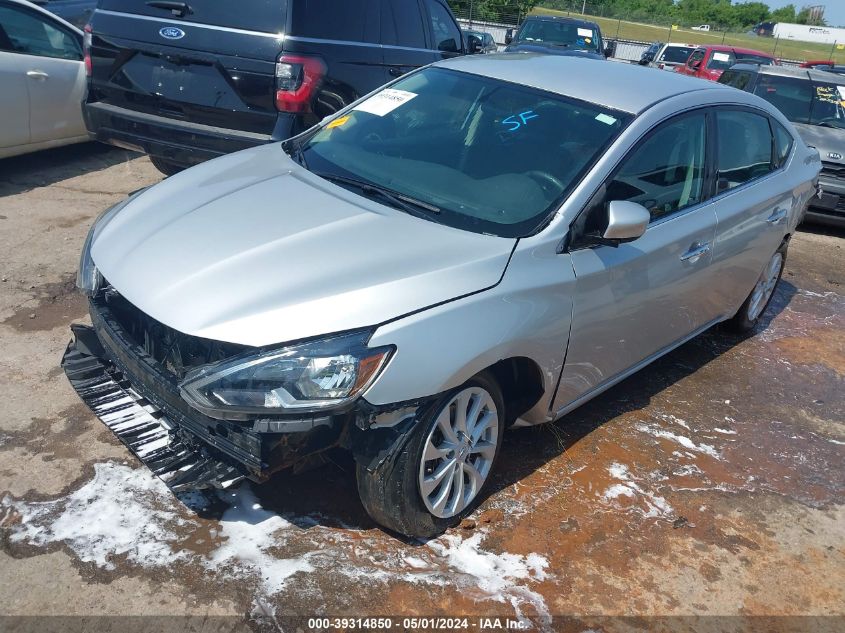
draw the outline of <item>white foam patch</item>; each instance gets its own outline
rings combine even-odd
[[[633,499],[642,503],[642,507],[636,507],[646,518],[668,518],[674,514],[674,510],[668,502],[661,496],[646,490],[634,479],[626,465],[615,462],[608,467],[609,474],[614,478],[620,480],[621,483],[612,484],[600,497],[604,502],[612,504],[622,497]]]
[[[94,478],[72,493],[52,501],[30,502],[6,496],[0,502],[0,524],[8,531],[10,541],[43,547],[63,542],[81,560],[112,571],[122,555],[131,564],[147,569],[190,568],[193,576],[198,568],[212,583],[224,578],[253,587],[253,617],[274,622],[274,597],[283,589],[290,591],[294,576],[312,573],[336,573],[379,590],[379,586],[400,581],[454,588],[472,587],[475,599],[511,603],[518,618],[528,605],[545,621],[550,617],[543,596],[530,585],[547,579],[548,560],[539,554],[496,553],[483,550],[484,529],[467,536],[447,534],[422,546],[407,546],[384,534],[362,540],[360,531],[325,527],[315,521],[311,529],[303,530],[277,514],[262,507],[249,484],[218,494],[229,506],[214,526],[205,525],[179,504],[168,488],[145,468],[134,469],[127,464],[107,463],[94,465]],[[206,554],[185,548],[199,528],[207,528],[214,546]],[[208,498],[202,493],[183,493],[179,497],[196,509],[208,505]]]
[[[210,569],[221,567],[228,568],[233,576],[240,576],[246,571],[259,577],[264,592],[269,595],[279,592],[284,586],[287,579],[297,573],[315,571],[308,560],[309,554],[294,558],[278,558],[268,551],[285,544],[281,532],[294,526],[278,515],[261,507],[249,484],[244,484],[236,490],[220,496],[231,506],[221,517],[219,536],[225,539],[224,543],[214,550],[205,565]]]
[[[638,431],[646,433],[658,438],[668,439],[679,444],[689,450],[708,455],[716,459],[722,459],[719,453],[712,445],[704,444],[696,444],[690,438],[662,429],[656,428],[640,423],[634,425]]]
[[[1,505],[18,513],[21,522],[13,528],[10,538],[11,542],[22,542],[42,546],[57,542],[66,543],[81,560],[109,570],[115,567],[111,557],[125,555],[130,562],[146,567],[162,567],[187,558],[187,553],[175,546],[177,539],[174,528],[185,523],[167,504],[173,504],[171,494],[164,484],[145,469],[136,469],[112,463],[96,464],[94,478],[77,490],[66,496],[53,501],[28,503],[5,497]]]
[[[722,434],[731,435],[736,435],[737,433],[738,432],[732,430],[719,428],[720,427],[714,427],[713,429],[714,431]]]
[[[450,533],[428,543],[428,547],[445,560],[449,567],[469,577],[485,597],[501,602],[510,602],[518,617],[522,618],[522,605],[530,604],[542,618],[547,619],[551,616],[542,596],[524,584],[517,582],[542,581],[546,579],[546,570],[549,564],[547,558],[535,553],[521,555],[509,553],[496,554],[484,551],[480,547],[484,534],[480,530],[467,539]]]

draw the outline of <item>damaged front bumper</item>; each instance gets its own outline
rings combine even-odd
[[[403,447],[409,432],[427,400],[385,407],[374,407],[360,399],[353,409],[334,415],[312,415],[233,421],[213,419],[191,408],[180,396],[176,378],[165,371],[124,329],[107,306],[91,298],[90,311],[93,326],[71,325],[73,337],[64,354],[62,365],[72,386],[100,420],[144,463],[175,492],[207,488],[227,488],[246,478],[258,482],[266,481],[274,472],[287,468],[302,469],[320,459],[328,449],[339,446],[350,450],[357,461],[370,471],[378,468]]]

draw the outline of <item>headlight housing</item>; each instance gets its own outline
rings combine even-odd
[[[367,331],[340,335],[284,347],[246,354],[218,363],[199,367],[188,373],[179,387],[183,399],[191,406],[208,416],[220,419],[243,419],[244,414],[271,415],[298,412],[314,412],[339,407],[351,401],[371,384],[388,360],[394,348],[390,346],[368,348],[366,344],[372,332]]]
[[[95,265],[91,256],[91,250],[93,243],[106,226],[129,202],[146,189],[146,187],[132,194],[124,200],[103,211],[94,221],[85,239],[80,256],[80,262],[77,274],[77,287],[85,294],[89,296],[95,295],[101,286],[102,278]]]

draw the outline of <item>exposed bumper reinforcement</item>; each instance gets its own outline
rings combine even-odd
[[[188,445],[174,431],[175,425],[133,389],[116,368],[102,359],[104,353],[94,329],[81,325],[72,325],[74,339],[69,343],[62,360],[62,366],[70,382],[81,398],[101,421],[146,465],[174,492],[207,488],[227,488],[245,478],[245,472],[202,449],[198,449]]]

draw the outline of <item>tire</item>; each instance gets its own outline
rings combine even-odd
[[[482,498],[500,450],[504,430],[505,412],[501,391],[491,375],[481,373],[437,400],[422,413],[403,446],[393,458],[386,460],[374,473],[357,464],[357,484],[361,500],[370,517],[383,527],[407,536],[425,538],[437,536],[472,512]],[[445,453],[438,452],[452,443],[444,432],[446,425],[452,430],[460,424],[455,417],[458,402],[463,402],[470,415],[479,400],[479,413],[474,419],[480,424],[486,422],[477,443],[472,447],[472,414],[466,421],[469,439],[459,433],[452,436],[458,441],[457,448]],[[446,474],[423,495],[423,486],[432,486],[434,472]],[[430,460],[423,462],[423,455],[428,447]]]
[[[754,329],[770,303],[783,272],[787,254],[788,243],[784,241],[767,263],[755,286],[738,311],[726,324],[728,329],[737,333],[747,333]]]
[[[154,167],[166,176],[171,176],[183,171],[185,167],[161,158],[159,157],[150,155],[149,158]]]

